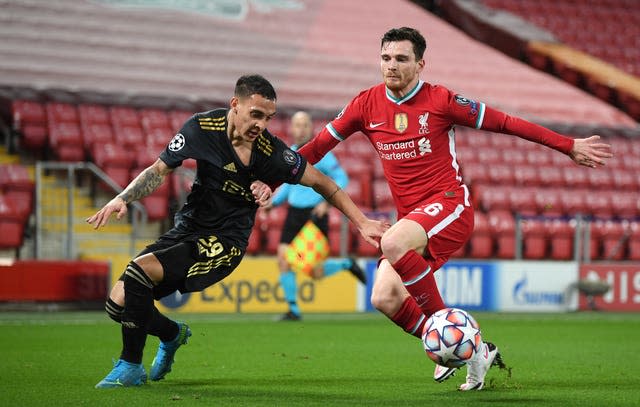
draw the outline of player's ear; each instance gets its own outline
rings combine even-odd
[[[234,113],[237,113],[237,107],[239,100],[238,98],[234,96],[234,97],[231,98],[230,102],[230,106],[234,111]]]

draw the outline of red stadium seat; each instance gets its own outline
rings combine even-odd
[[[562,169],[562,173],[564,180],[564,186],[572,189],[579,188],[585,188],[589,187],[589,181],[587,177],[587,172],[589,169],[574,166],[572,167],[566,167]]]
[[[246,253],[250,255],[255,255],[260,253],[262,249],[262,244],[263,232],[260,223],[260,219],[256,216],[256,222],[253,227],[249,238],[248,243],[246,250]]]
[[[185,123],[194,113],[186,111],[175,110],[168,113],[169,121],[170,128],[176,133],[180,130]]]
[[[45,104],[45,109],[47,113],[47,118],[49,125],[53,124],[66,123],[74,123],[79,126],[80,121],[77,108],[74,104],[55,102],[50,102]]]
[[[580,190],[571,190],[558,190],[558,194],[560,201],[562,207],[565,214],[569,216],[574,216],[578,214],[585,215],[590,213],[589,207],[587,206],[586,199],[586,195],[584,191]]]
[[[544,216],[559,216],[563,215],[563,209],[560,198],[560,194],[563,194],[562,190],[557,190],[552,188],[538,189],[535,196],[535,200],[537,207],[537,212]]]
[[[274,255],[276,254],[279,243],[283,225],[286,217],[287,209],[284,205],[271,209],[264,220],[265,234],[265,243],[264,250],[267,254]]]
[[[495,237],[497,250],[496,255],[498,258],[505,259],[511,259],[515,257],[515,222],[513,216],[510,212],[503,210],[493,211],[488,214],[490,224],[493,236]]]
[[[526,259],[541,259],[545,258],[547,250],[546,245],[547,242],[545,226],[543,222],[535,219],[530,219],[528,220],[521,220],[520,225],[522,230],[523,242],[523,257]]]
[[[166,111],[159,109],[144,108],[138,112],[140,118],[141,126],[146,132],[150,132],[155,129],[161,128],[162,129],[167,129],[170,134],[173,130],[171,125]]]
[[[489,172],[488,174],[487,165],[482,163],[469,162],[464,164],[461,170],[463,177],[464,182],[468,185],[472,186],[480,184],[486,184],[490,183]]]
[[[512,172],[513,170],[513,180],[516,185],[527,187],[534,187],[540,185],[540,179],[537,167],[529,165],[525,165],[516,163],[513,163]]]
[[[631,220],[640,215],[640,192],[615,192],[611,200],[611,205],[613,213],[618,219],[627,219]]]
[[[148,144],[142,131],[138,124],[133,125],[119,125],[114,127],[114,140],[118,143],[127,148],[137,148],[140,146]]]
[[[14,100],[11,105],[13,128],[21,135],[20,142],[21,147],[31,151],[39,151],[45,147],[47,143],[47,118],[44,105],[36,101]]]
[[[492,184],[503,186],[510,185],[514,185],[514,180],[513,167],[509,165],[496,163],[496,164],[489,165],[488,170],[489,179]]]
[[[475,226],[469,242],[469,257],[474,258],[488,258],[492,256],[494,250],[492,233],[488,218],[485,214],[479,211],[475,211],[474,216],[474,220]]]
[[[575,221],[565,221],[556,219],[547,223],[547,235],[550,241],[550,257],[554,260],[571,260],[573,257],[573,247],[575,231]]]
[[[611,219],[614,215],[611,200],[615,198],[615,193],[608,191],[604,192],[598,191],[586,191],[585,193],[586,203],[588,210],[594,217],[602,219]]]
[[[98,144],[98,147],[103,144],[112,142],[114,138],[113,132],[110,124],[100,123],[89,123],[87,124],[83,124],[82,129],[82,138],[84,143],[84,147],[86,151],[92,151],[94,145]]]
[[[22,245],[24,241],[24,233],[25,223],[20,218],[12,202],[8,200],[2,195],[0,195],[0,230],[3,230],[0,234],[0,249],[19,249]]]
[[[394,204],[393,198],[391,195],[387,181],[383,179],[378,180],[374,180],[372,186],[373,203],[376,208],[393,206]]]
[[[114,106],[109,108],[109,113],[111,117],[111,121],[114,128],[132,126],[137,127],[141,126],[139,117],[138,113],[134,108],[122,106]]]
[[[602,223],[597,222],[593,224],[597,230],[598,228],[597,234],[600,238],[602,242],[602,259],[610,261],[619,261],[625,258],[626,250],[625,230],[621,222],[606,221]]]
[[[563,175],[562,169],[556,168],[549,166],[538,167],[538,172],[541,187],[542,186],[554,188],[565,186],[565,183]]]
[[[481,189],[480,196],[480,205],[483,211],[488,212],[499,210],[511,210],[511,205],[509,195],[510,189],[505,187],[492,186],[488,186]]]
[[[536,192],[536,188],[518,187],[509,188],[507,192],[510,204],[510,207],[512,211],[521,215],[530,216],[536,215],[538,210],[535,199]]]
[[[111,120],[108,109],[104,105],[90,104],[79,104],[78,109],[79,117],[81,126],[85,126],[93,124],[100,124],[109,125],[111,124]]]
[[[352,232],[349,222],[337,208],[331,207],[329,211],[329,234],[328,238],[330,247],[330,254],[333,256],[337,256],[341,255],[341,249],[343,242],[343,233],[342,235],[343,222],[346,222],[346,242],[344,242],[347,252],[351,252],[351,247],[353,243]]]
[[[629,254],[628,256],[628,260],[633,261],[640,261],[640,222],[631,222],[628,229],[629,233],[628,250]]]

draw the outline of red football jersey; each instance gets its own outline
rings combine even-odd
[[[404,216],[434,194],[457,190],[463,183],[456,155],[454,125],[458,125],[512,134],[547,145],[565,153],[571,150],[573,140],[536,125],[489,108],[484,104],[455,94],[446,88],[419,81],[415,88],[401,99],[395,99],[383,83],[362,92],[351,101],[336,118],[330,123],[310,142],[299,152],[314,164],[328,151],[354,133],[359,131],[365,134],[379,154],[390,189],[400,217]]]

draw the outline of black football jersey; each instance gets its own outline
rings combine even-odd
[[[298,184],[306,168],[306,160],[296,152],[288,148],[286,144],[266,130],[255,139],[249,165],[245,166],[238,157],[227,135],[227,117],[228,109],[218,109],[193,115],[170,142],[160,155],[160,159],[173,169],[180,166],[185,159],[195,159],[197,163],[196,177],[191,191],[185,204],[176,215],[173,233],[194,237],[213,234],[228,238],[243,248],[246,247],[258,206],[254,201],[250,188],[252,181],[259,180],[271,186],[285,183]]]

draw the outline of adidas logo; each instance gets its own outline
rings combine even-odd
[[[233,172],[237,172],[235,165],[233,162],[231,162],[223,167],[225,170]]]

